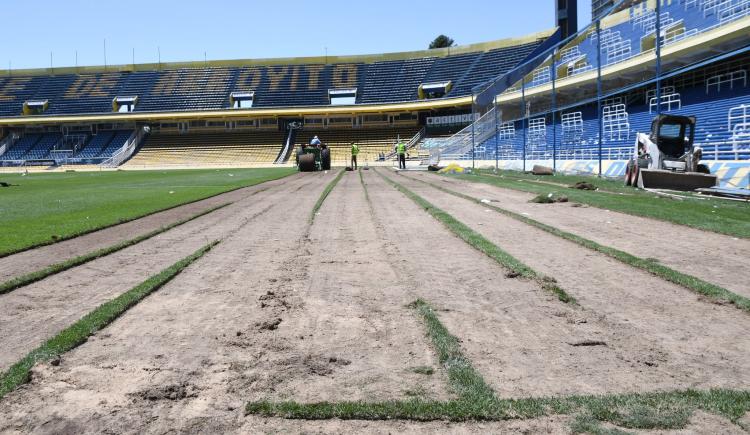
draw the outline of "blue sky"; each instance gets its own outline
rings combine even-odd
[[[220,59],[309,56],[328,55],[364,54],[425,49],[434,37],[441,33],[451,36],[459,45],[523,35],[551,28],[554,24],[553,0],[478,0],[452,1],[396,0],[361,1],[317,0],[254,1],[132,0],[121,1],[103,0],[37,0],[3,2],[2,15],[3,40],[0,46],[0,68],[6,69],[10,60],[13,69],[22,68],[49,67],[51,51],[53,66],[74,66],[77,52],[79,65],[102,65],[105,38],[108,64],[130,63],[135,48],[135,63],[155,62],[160,47],[162,62],[195,60]],[[590,20],[590,0],[579,0],[579,27]]]

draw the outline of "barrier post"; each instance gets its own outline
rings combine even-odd
[[[525,172],[526,170],[526,156],[527,140],[527,136],[526,132],[528,123],[525,98],[525,77],[523,77],[521,85],[522,95],[522,99],[521,101],[523,117],[522,120],[523,148],[522,153],[523,162],[522,171]]]
[[[597,116],[599,120],[598,145],[598,176],[602,177],[602,152],[603,130],[602,105],[601,104],[602,87],[601,78],[601,20],[596,20],[597,46]]]
[[[552,84],[552,99],[551,110],[553,134],[552,136],[553,142],[553,152],[552,156],[553,162],[553,172],[556,172],[556,152],[557,148],[556,113],[556,67],[555,65],[556,61],[557,49],[553,51],[552,58],[551,66],[552,70],[551,72]]]
[[[493,97],[493,108],[495,112],[495,167],[496,173],[499,168],[499,125],[498,108],[496,102],[496,97]]]
[[[661,43],[660,39],[661,31],[661,6],[660,8],[661,0],[656,0],[656,15],[655,34],[656,66],[656,114],[658,117],[661,113]]]

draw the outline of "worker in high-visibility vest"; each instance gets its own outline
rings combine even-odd
[[[352,141],[351,146],[351,165],[354,170],[358,169],[357,162],[357,156],[359,152],[359,147],[357,146],[359,145]]]
[[[406,169],[406,145],[401,141],[399,141],[396,146],[396,150],[398,157],[399,165],[399,169]]]

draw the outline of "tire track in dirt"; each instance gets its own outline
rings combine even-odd
[[[111,246],[195,215],[201,212],[228,202],[235,202],[271,188],[282,186],[300,176],[292,175],[277,180],[273,180],[239,189],[149,215],[139,219],[100,230],[65,241],[32,249],[15,254],[0,258],[0,282],[5,282],[9,280],[46,267],[86,254],[93,251]]]
[[[275,195],[283,194],[293,189],[300,189],[306,185],[304,179],[296,178],[289,181],[286,186],[276,186],[240,200],[234,204],[170,230],[155,237],[107,256],[68,270],[0,296],[0,330],[5,332],[0,338],[0,371],[6,369],[40,344],[102,303],[126,291],[209,242],[223,237],[245,224],[255,213],[262,212]]]
[[[595,313],[559,302],[556,297],[541,289],[536,282],[505,277],[507,270],[454,235],[410,200],[375,174],[368,174],[366,178],[374,206],[376,218],[382,225],[383,233],[395,257],[404,259],[401,263],[402,272],[417,284],[416,294],[434,307],[450,332],[458,337],[467,356],[500,397],[518,397],[638,391],[646,389],[668,389],[672,383],[661,368],[643,363],[659,360],[661,352],[647,339],[612,325]],[[608,346],[571,346],[587,340],[608,342]]]
[[[646,273],[517,221],[490,211],[473,202],[458,198],[405,177],[398,177],[399,182],[431,203],[447,212],[536,270],[557,279],[562,288],[575,297],[591,316],[601,315],[601,319],[624,338],[622,342],[603,340],[612,351],[619,352],[626,361],[639,362],[635,366],[640,373],[661,373],[661,378],[640,386],[639,390],[719,387],[740,389],[750,387],[750,338],[746,333],[750,326],[750,316],[730,306],[722,306],[706,301],[687,290]],[[643,354],[628,346],[640,340],[652,352]]]
[[[449,188],[477,198],[493,201],[495,205],[520,214],[525,214],[538,221],[639,257],[656,259],[663,265],[718,285],[743,296],[750,297],[750,283],[741,271],[745,270],[750,253],[750,240],[737,238],[660,221],[587,206],[573,207],[571,203],[537,204],[527,202],[536,195],[502,188],[484,183],[477,183],[446,177],[437,177],[430,174],[413,172],[405,176],[419,178],[429,182],[444,184]]]

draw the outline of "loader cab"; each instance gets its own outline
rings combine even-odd
[[[692,151],[696,118],[692,116],[660,115],[653,120],[651,130],[651,139],[658,147],[661,152],[668,158],[680,158],[686,153]]]

